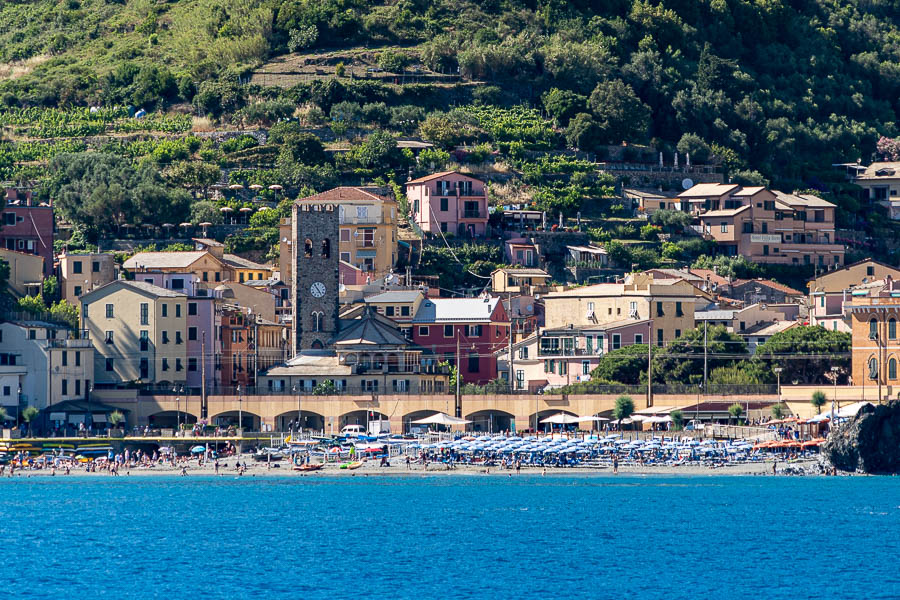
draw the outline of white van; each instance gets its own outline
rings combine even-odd
[[[340,432],[342,436],[352,437],[356,437],[365,436],[366,434],[365,426],[356,424],[352,425],[347,425],[342,428]]]

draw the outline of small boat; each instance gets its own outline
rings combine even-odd
[[[360,461],[354,461],[356,462],[351,462],[342,464],[340,468],[343,469],[354,470],[359,468],[364,464]]]
[[[303,472],[308,472],[320,470],[325,466],[321,463],[311,463],[309,464],[295,465],[292,470]]]
[[[284,458],[284,454],[278,451],[271,449],[264,449],[257,452],[252,455],[255,461],[262,461],[266,462],[270,461],[275,462],[282,460]]]

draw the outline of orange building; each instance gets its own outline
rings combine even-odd
[[[898,335],[898,321],[900,321],[900,297],[859,297],[845,307],[850,314],[852,342],[852,383],[857,386],[873,386],[873,392],[865,397],[880,401],[895,397],[900,391],[900,339]]]

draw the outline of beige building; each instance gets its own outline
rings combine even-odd
[[[339,214],[339,259],[371,275],[373,279],[387,275],[396,263],[398,242],[397,227],[398,211],[397,202],[388,196],[380,194],[379,188],[349,187],[338,187],[297,201],[301,204],[326,202],[337,206]]]
[[[117,278],[115,262],[112,254],[95,253],[79,254],[68,254],[64,253],[58,257],[59,263],[61,297],[72,303],[76,302],[82,295],[113,281]]]
[[[652,342],[659,345],[670,342],[695,326],[694,315],[698,299],[703,299],[702,293],[689,283],[680,279],[668,279],[654,280],[651,274],[637,273],[628,276],[624,283],[606,283],[549,293],[544,296],[545,325],[548,329],[572,326],[583,328],[626,320],[638,321],[652,318],[653,337]]]
[[[890,218],[895,220],[900,219],[900,162],[877,162],[871,164],[861,173],[854,178],[854,182],[862,188],[863,199],[871,203],[877,203],[887,208]]]
[[[177,382],[186,382],[188,364],[186,327],[188,295],[142,282],[118,280],[82,296],[82,327],[88,331],[95,350],[94,372],[98,384],[117,384],[136,381],[163,386]]]
[[[0,324],[0,402],[14,418],[21,406],[33,406],[42,410],[64,401],[85,399],[92,385],[94,362],[91,341],[82,337],[76,339],[76,332],[62,325],[39,321],[15,321]]]
[[[44,277],[44,259],[38,255],[21,252],[0,248],[0,259],[8,263],[10,270],[8,284],[10,291],[17,297],[23,297],[27,295],[36,296],[41,294]]]
[[[822,326],[832,330],[850,332],[850,321],[843,307],[853,299],[854,294],[862,296],[869,295],[867,291],[860,288],[869,286],[876,282],[884,282],[885,287],[891,287],[888,277],[895,282],[900,280],[900,270],[889,265],[870,259],[865,259],[838,269],[822,274],[809,281],[809,312],[810,324]]]
[[[492,285],[492,290],[497,293],[531,294],[542,292],[551,279],[550,275],[542,269],[532,268],[500,268],[491,273]]]
[[[225,282],[215,287],[216,296],[222,298],[225,302],[249,309],[252,313],[268,321],[277,322],[276,311],[276,297],[264,289],[236,282]]]
[[[863,392],[866,398],[872,401],[882,401],[897,397],[900,387],[900,339],[898,335],[898,321],[900,321],[900,298],[892,297],[861,297],[848,302],[847,309],[850,318],[852,341],[852,382],[854,386],[872,386],[870,393]]]

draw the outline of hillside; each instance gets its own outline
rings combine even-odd
[[[607,2],[503,0],[403,0],[395,2],[352,0],[16,0],[0,5],[0,133],[0,178],[38,182],[47,194],[86,184],[70,181],[72,152],[104,152],[127,181],[136,176],[173,202],[174,210],[142,215],[145,200],[116,197],[117,214],[103,213],[104,199],[89,204],[98,212],[88,219],[82,206],[62,214],[94,239],[119,222],[186,219],[223,168],[230,183],[285,186],[286,194],[359,181],[397,182],[432,168],[465,166],[503,184],[492,187],[495,204],[516,198],[572,220],[579,209],[598,218],[594,239],[634,239],[640,224],[608,226],[623,208],[608,197],[612,180],[571,149],[603,161],[609,144],[648,145],[651,153],[690,153],[694,163],[715,163],[737,183],[767,183],[784,190],[812,188],[840,204],[839,226],[875,240],[863,250],[886,257],[895,251],[896,227],[880,213],[862,210],[834,162],[871,160],[879,136],[897,136],[900,104],[900,3],[892,0],[611,0]],[[266,128],[290,118],[264,146],[248,139],[224,144],[201,136],[204,131]],[[391,141],[409,135],[437,145],[417,158]],[[691,261],[703,248],[669,252],[672,260]],[[632,258],[636,264],[658,264],[660,252]],[[126,105],[151,112],[137,121]],[[270,243],[271,230],[258,243]]]

